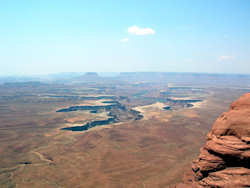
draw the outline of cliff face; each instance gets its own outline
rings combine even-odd
[[[185,184],[179,185],[176,187],[188,187],[188,183],[190,187],[250,187],[250,92],[241,97],[231,105],[229,111],[222,114],[215,122],[211,131],[208,135],[206,144],[200,151],[198,159],[193,162],[192,167],[193,174],[191,178],[184,180]]]

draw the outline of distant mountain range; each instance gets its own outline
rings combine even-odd
[[[30,76],[4,76],[0,77],[0,83],[13,82],[26,82],[30,81],[51,82],[67,83],[76,82],[80,82],[93,81],[91,82],[107,80],[114,81],[139,82],[158,82],[176,84],[184,84],[182,85],[189,84],[201,85],[216,86],[250,86],[250,75],[238,74],[221,74],[199,73],[190,73],[156,72],[133,72],[111,73],[98,73],[94,72],[80,73],[68,72],[70,73],[60,73],[44,75]]]

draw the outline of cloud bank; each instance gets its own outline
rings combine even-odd
[[[151,28],[140,28],[136,26],[132,26],[128,28],[128,33],[135,35],[152,35],[156,33],[155,30],[154,30]]]

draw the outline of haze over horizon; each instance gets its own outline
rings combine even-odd
[[[124,1],[63,1],[56,0],[52,2],[48,0],[38,1],[30,0],[0,2],[0,61],[1,69],[0,76],[9,75],[30,75],[47,74],[59,72],[180,72],[229,73],[250,74],[250,58],[250,2],[245,0],[224,0],[218,1],[214,0],[208,1],[197,0],[183,1],[146,1],[140,0],[134,1],[130,0]]]

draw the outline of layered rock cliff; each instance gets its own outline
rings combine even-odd
[[[200,154],[197,160],[193,161],[192,168],[192,174],[191,178],[185,178],[184,184],[180,184],[176,187],[246,187],[250,187],[250,93],[247,93],[231,104],[229,111],[224,113],[217,119],[207,137],[206,145],[200,150]]]

